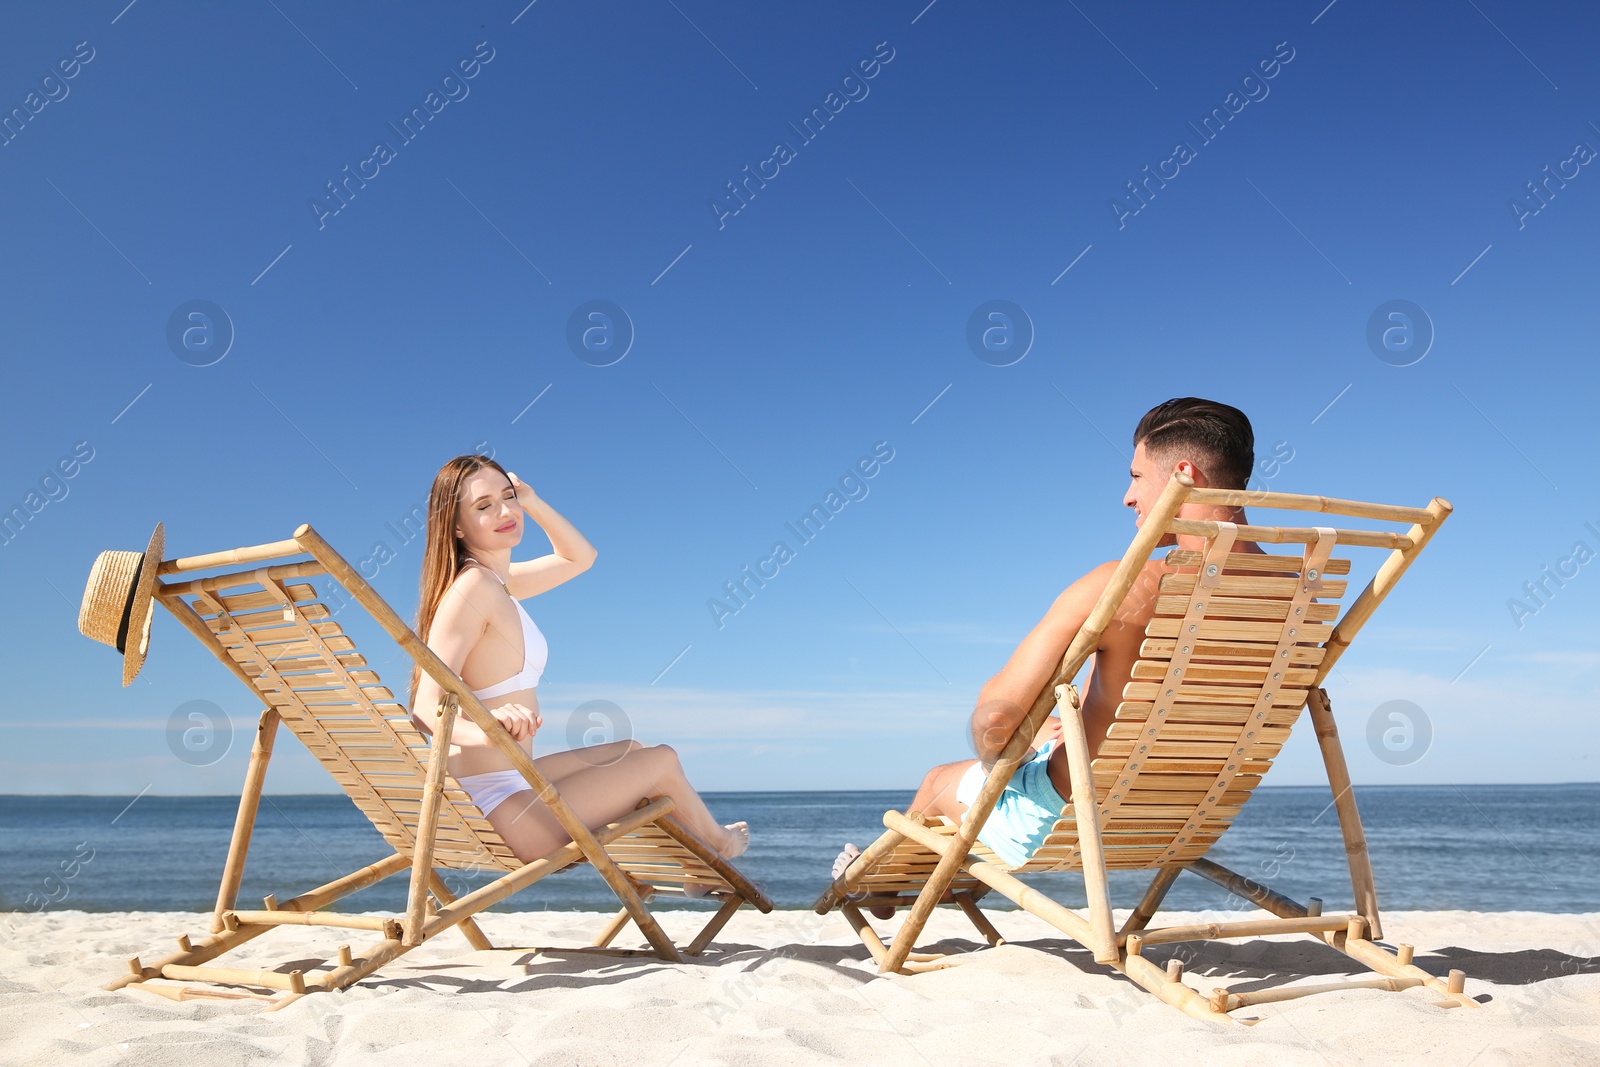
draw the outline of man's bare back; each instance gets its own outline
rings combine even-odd
[[[1124,701],[1123,691],[1140,656],[1146,628],[1154,612],[1162,578],[1167,575],[1197,573],[1197,566],[1172,567],[1159,558],[1147,562],[1109,623],[1087,665],[1084,683],[1080,687],[1081,712],[1091,759],[1096,757],[1114,722],[1118,706]],[[1062,797],[1071,797],[1071,780],[1064,746],[1057,746],[1049,758],[1049,777]],[[1095,583],[1094,594],[1096,600],[1109,581],[1111,564],[1106,564],[1084,577]],[[1239,553],[1262,553],[1258,544],[1240,541],[1232,550]]]
[[[1160,581],[1164,575],[1185,572],[1156,559],[1147,563],[1105,630],[1095,651],[1087,665],[1084,683],[1080,687],[1081,712],[1091,758],[1097,754],[1113,723],[1117,707],[1123,700],[1122,694],[1137,660],[1145,629],[1153,612]],[[1062,797],[1071,797],[1071,782],[1065,746],[1058,745],[1050,757],[1048,775]],[[1110,579],[1109,568],[1103,567],[1093,572],[1098,584],[1097,599]]]

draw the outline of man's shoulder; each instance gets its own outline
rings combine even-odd
[[[1072,582],[1057,595],[1053,612],[1075,612],[1087,613],[1109,585],[1118,565],[1117,561],[1108,561],[1093,568]]]
[[[1123,616],[1130,612],[1141,613],[1147,610],[1159,590],[1161,578],[1171,570],[1159,560],[1153,559],[1142,565],[1121,600],[1116,615]],[[1111,584],[1122,561],[1110,560],[1095,567],[1083,575],[1068,590],[1093,602],[1097,601]]]
[[[1097,597],[1109,586],[1120,564],[1119,560],[1109,560],[1096,566],[1084,574],[1075,585],[1079,585],[1086,591]]]

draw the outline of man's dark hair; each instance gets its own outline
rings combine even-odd
[[[1244,489],[1254,466],[1253,431],[1248,419],[1240,409],[1219,402],[1191,397],[1171,399],[1153,408],[1140,420],[1133,437],[1134,447],[1144,441],[1147,454],[1178,460],[1174,452],[1189,451],[1198,454],[1192,457],[1215,488]]]

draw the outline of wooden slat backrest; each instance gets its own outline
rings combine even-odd
[[[309,582],[276,577],[263,568],[226,576],[239,582],[183,594],[223,653],[251,679],[261,699],[279,711],[284,725],[308,748],[390,845],[408,857],[414,845],[426,772],[428,739],[415,728],[405,708],[372,670]],[[447,778],[435,850],[436,866],[507,872],[519,866],[512,852],[453,778]]]
[[[1324,657],[1347,585],[1350,560],[1329,558],[1340,537],[1328,528],[1299,555],[1230,552],[1235,530],[1224,523],[1201,552],[1172,550],[1165,561],[1178,572],[1162,576],[1140,651],[1107,736],[1091,763],[1102,824],[1101,835],[1108,869],[1139,869],[1190,861],[1202,857],[1233,820],[1269,768],[1301,712]],[[1075,817],[1070,802],[1042,847],[1019,871],[1074,869],[1081,865]]]

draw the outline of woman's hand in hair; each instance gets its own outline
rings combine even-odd
[[[507,472],[515,491],[518,502],[525,510],[532,510],[533,506],[538,503],[538,498],[534,490],[519,478],[515,472]]]
[[[542,718],[537,711],[519,703],[513,702],[491,709],[491,714],[511,735],[515,741],[521,742],[533,738],[542,724]]]

